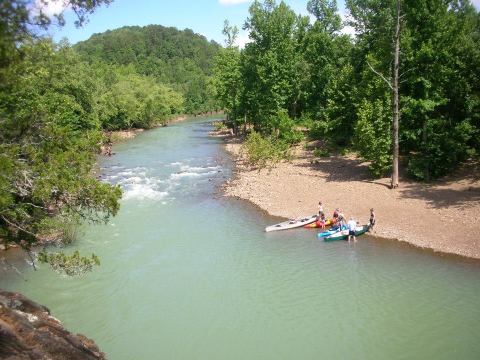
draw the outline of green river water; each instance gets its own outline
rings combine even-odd
[[[232,175],[232,165],[219,140],[208,137],[209,124],[207,119],[198,119],[143,133],[136,138],[115,147],[116,156],[100,159],[103,180],[121,184],[124,190],[121,211],[107,226],[85,226],[81,238],[67,250],[79,249],[83,253],[96,252],[103,264],[93,272],[79,278],[60,277],[43,264],[37,272],[25,265],[21,266],[25,279],[15,274],[1,274],[0,288],[21,292],[36,301],[49,307],[70,331],[82,333],[95,340],[110,359],[435,359],[480,359],[480,266],[478,262],[437,255],[391,241],[373,240],[364,235],[356,245],[342,242],[325,243],[317,240],[315,231],[304,229],[266,234],[264,226],[278,221],[245,202],[221,196],[220,185]]]

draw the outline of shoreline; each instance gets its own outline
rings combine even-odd
[[[224,111],[212,111],[206,113],[197,115],[193,114],[184,114],[178,115],[168,119],[163,123],[159,123],[149,128],[132,128],[124,130],[106,131],[105,129],[103,132],[104,136],[108,139],[100,147],[99,155],[108,156],[114,155],[113,149],[113,145],[135,138],[139,134],[149,130],[162,127],[166,127],[170,124],[180,123],[186,120],[195,118],[198,116],[209,116],[222,115]]]
[[[480,257],[480,241],[477,236],[480,231],[480,179],[467,171],[456,178],[436,182],[428,185],[403,179],[399,189],[393,191],[388,188],[389,178],[372,180],[368,173],[367,165],[353,156],[333,156],[325,158],[315,158],[310,151],[297,147],[292,162],[282,162],[271,169],[258,170],[249,168],[240,154],[241,143],[235,138],[226,140],[225,150],[232,156],[235,168],[233,177],[224,184],[224,195],[249,201],[270,215],[285,218],[294,218],[316,213],[318,201],[323,200],[327,216],[338,206],[347,218],[351,215],[363,224],[368,222],[370,207],[375,208],[377,222],[374,232],[368,234],[378,240],[399,241],[423,250],[431,251],[438,255],[453,255],[478,261]]]
[[[108,145],[116,144],[128,140],[135,138],[139,134],[143,132],[148,130],[167,126],[171,123],[176,123],[184,121],[192,117],[192,115],[183,114],[174,117],[167,120],[163,123],[157,124],[150,128],[133,128],[122,130],[107,131],[103,131],[106,136],[108,136],[109,140],[106,144],[102,145],[102,154],[105,154],[106,150],[108,150]]]
[[[141,133],[153,129],[160,127],[164,127],[170,124],[178,123],[199,116],[211,116],[223,114],[223,111],[213,112],[205,114],[196,115],[190,114],[183,114],[172,117],[166,121],[165,125],[160,124],[147,129],[141,128],[137,128],[133,129],[104,132],[109,138],[110,140],[100,146],[100,151],[97,155],[108,156],[112,156],[115,154],[112,150],[112,146],[121,142],[131,140]],[[0,240],[0,255],[12,250],[23,251],[18,244],[10,244],[6,245]],[[59,240],[55,238],[40,241],[37,245],[41,246],[46,245],[54,244]]]
[[[197,115],[191,114],[183,114],[175,116],[166,120],[165,123],[160,123],[155,125],[150,128],[133,128],[124,130],[108,131],[102,131],[108,139],[105,143],[101,145],[100,154],[103,155],[109,156],[113,155],[112,149],[112,145],[135,138],[136,136],[145,131],[161,127],[165,127],[171,124],[182,122],[189,119],[194,118],[198,116],[210,116],[219,115],[223,114],[223,111],[213,112],[202,114]]]

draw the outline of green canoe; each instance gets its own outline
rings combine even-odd
[[[347,240],[349,231],[347,230],[343,230],[343,231],[335,233],[335,234],[328,236],[324,238],[324,241],[326,241]],[[369,225],[364,225],[362,226],[357,226],[356,229],[355,236],[359,236],[363,234],[368,231],[369,227]]]

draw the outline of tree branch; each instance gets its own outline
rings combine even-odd
[[[377,71],[372,67],[368,61],[367,62],[367,63],[370,68],[373,72],[384,80],[391,90],[393,90],[393,86],[392,85],[381,73]]]
[[[12,226],[26,233],[35,237],[35,239],[38,239],[38,235],[35,234],[25,229],[24,229],[18,225],[10,221],[2,215],[0,217],[7,223]]]
[[[405,71],[399,75],[399,78],[403,77],[404,75],[414,70],[416,70],[416,67],[412,67],[414,68],[411,68]]]

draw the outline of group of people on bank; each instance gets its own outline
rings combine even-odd
[[[356,243],[356,234],[357,222],[352,215],[347,222],[345,215],[341,212],[339,208],[335,208],[331,220],[327,220],[324,210],[324,207],[322,201],[319,201],[318,206],[317,225],[324,230],[327,225],[334,224],[341,230],[348,230],[348,239],[349,243],[352,239]],[[373,208],[371,208],[370,211],[369,227],[370,225],[369,231],[373,230],[376,220],[375,213]]]

